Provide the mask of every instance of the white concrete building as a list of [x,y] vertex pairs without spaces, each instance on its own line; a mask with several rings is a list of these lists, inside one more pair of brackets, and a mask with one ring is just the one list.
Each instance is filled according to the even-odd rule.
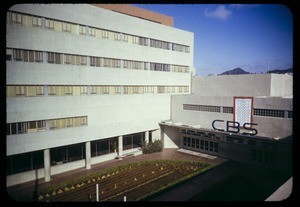
[[[193,33],[175,28],[147,18],[139,18],[102,8],[96,5],[78,4],[20,4],[12,6],[7,13],[6,52],[6,90],[7,134],[6,138],[7,174],[7,187],[39,178],[49,181],[52,175],[83,167],[90,169],[92,165],[132,151],[139,155],[142,142],[160,138],[160,128],[158,122],[170,118],[171,94],[189,94],[191,89],[191,78],[193,74]],[[150,13],[155,16],[160,18],[160,14]],[[161,15],[162,19],[170,18]],[[133,7],[133,11],[139,10]]]
[[291,170],[292,162],[293,116],[293,76],[283,74],[249,74],[245,75],[232,75],[210,76],[202,77],[198,76],[192,77],[192,94],[173,95],[171,101],[171,118],[160,123],[162,132],[161,137],[168,146],[182,148],[209,154],[221,157],[228,159],[264,165],[282,170]]

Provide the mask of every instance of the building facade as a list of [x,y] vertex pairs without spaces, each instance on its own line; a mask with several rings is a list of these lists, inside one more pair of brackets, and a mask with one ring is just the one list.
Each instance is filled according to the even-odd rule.
[[[101,5],[71,4],[19,4],[12,7],[7,11],[6,36],[6,101],[7,126],[6,133],[7,187],[39,178],[49,181],[52,175],[83,167],[90,169],[93,164],[102,162],[130,152],[141,154],[140,148],[143,142],[161,138],[159,121],[169,119],[171,110],[171,94],[189,94],[191,90],[191,78],[194,73],[193,62],[193,33],[181,30],[159,22],[159,14],[154,13],[149,16],[156,16],[155,20],[147,17],[139,18],[127,13],[102,8]],[[163,19],[169,18],[163,15]]]
[[229,159],[246,162],[265,165],[276,168],[291,170],[292,164],[293,111],[293,76],[289,75],[269,74],[251,74],[247,75],[226,75],[220,76],[192,77],[192,94],[178,95],[172,96],[171,107],[171,115],[170,119],[160,123],[162,130],[162,137],[166,147],[178,147],[214,155]]

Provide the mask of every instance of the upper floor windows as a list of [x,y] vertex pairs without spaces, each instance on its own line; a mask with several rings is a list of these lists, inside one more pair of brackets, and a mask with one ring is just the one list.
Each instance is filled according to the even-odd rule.
[[102,38],[110,40],[127,42],[128,43],[137,44],[143,46],[147,46],[180,52],[190,53],[190,47],[186,45],[179,44],[150,38],[146,37],[138,36],[130,34],[125,34],[119,31],[110,31],[102,28],[98,28],[92,27],[88,25],[83,25],[75,23],[53,19],[51,18],[41,17],[33,15],[20,13],[11,11],[7,12],[7,24],[16,24],[24,26],[29,26],[45,28],[51,30],[61,32],[65,32],[80,35],[84,35],[88,34],[90,36],[98,38]]
[[87,116],[80,116],[78,117],[71,117],[55,119],[45,120],[39,120],[29,121],[14,123],[7,123],[6,134],[7,135],[21,134],[38,132],[51,130],[60,129],[72,127],[79,127],[88,125],[87,120]]
[[160,86],[136,85],[134,86],[128,85],[80,85],[82,86],[75,85],[6,85],[6,97],[29,97],[52,96],[76,96],[91,95],[114,94],[131,94],[138,93],[136,94],[151,93],[189,93],[189,86]]
[[31,50],[17,49],[6,48],[6,60],[11,61],[35,62],[44,63],[56,64],[79,65],[88,65],[89,61],[89,66],[98,67],[121,68],[147,70],[157,71],[174,72],[189,73],[189,66],[175,65],[159,63],[148,62],[129,60],[125,60],[113,58],[99,57],[90,56],[90,57],[82,55],[65,54],[53,52],[35,51]]
[[283,118],[284,116],[284,110],[279,110],[263,109],[254,109],[254,115],[259,116],[275,117],[279,117]]
[[43,62],[43,53],[40,51],[27,50],[15,49],[6,49],[6,60],[22,61],[27,62]]

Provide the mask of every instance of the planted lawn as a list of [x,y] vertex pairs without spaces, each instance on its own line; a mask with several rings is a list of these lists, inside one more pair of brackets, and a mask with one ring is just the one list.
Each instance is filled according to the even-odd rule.
[[200,162],[184,160],[151,160],[149,161],[142,161],[133,163],[129,163],[116,167],[104,170],[73,180],[69,180],[47,188],[40,192],[38,196],[38,201],[42,202],[71,201],[96,201],[96,183],[99,187],[99,202],[116,201],[123,201],[125,195],[127,201],[138,201],[146,198],[152,195],[175,185],[198,174],[212,167],[209,164]]

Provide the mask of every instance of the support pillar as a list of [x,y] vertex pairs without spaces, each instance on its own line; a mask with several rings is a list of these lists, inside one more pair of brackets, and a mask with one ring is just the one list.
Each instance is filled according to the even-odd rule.
[[164,133],[165,135],[164,130],[164,126],[161,126],[160,129],[160,139],[162,142],[162,146],[164,150]]
[[86,151],[85,159],[85,163],[86,169],[91,169],[91,144],[90,142],[86,142],[85,145],[85,153]]
[[145,143],[147,143],[148,145],[149,141],[149,131],[146,131],[145,134]]
[[50,166],[50,151],[49,149],[45,149],[44,152],[44,170],[45,182],[49,182],[51,178],[50,175],[51,177]]
[[118,156],[121,157],[122,157],[123,153],[123,136],[119,136],[118,139]]

